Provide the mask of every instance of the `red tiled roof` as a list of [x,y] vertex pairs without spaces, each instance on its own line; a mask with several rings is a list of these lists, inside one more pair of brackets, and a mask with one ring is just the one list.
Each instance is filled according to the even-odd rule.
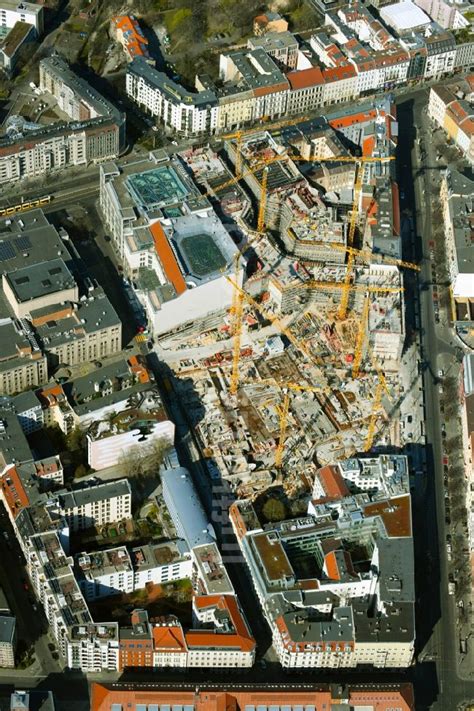
[[348,496],[350,492],[341,475],[337,467],[328,465],[318,470],[316,475],[326,495],[318,501],[329,499],[334,500]]
[[186,651],[186,644],[184,634],[182,628],[179,626],[157,626],[153,627],[152,632],[154,647],[155,650],[165,649],[169,652],[176,652],[178,653]]
[[388,537],[407,537],[412,536],[410,495],[406,495],[395,497],[386,501],[377,502],[368,504],[364,507],[364,512],[365,516],[373,516],[380,515],[384,523]]
[[350,126],[359,123],[363,123],[371,120],[375,118],[377,114],[376,109],[372,109],[366,112],[357,112],[353,113],[328,121],[329,125],[333,128],[341,128]]
[[227,611],[231,619],[234,630],[234,633],[225,633],[202,630],[192,630],[186,633],[186,641],[189,647],[224,647],[239,648],[243,651],[252,651],[255,647],[255,641],[251,635],[239,609],[235,596],[231,595],[206,595],[194,597],[194,604],[198,609],[215,608],[222,611]]
[[287,74],[287,78],[290,84],[292,90],[306,88],[320,84],[324,84],[324,80],[323,75],[319,67],[310,68],[298,71],[294,71]]
[[20,477],[15,467],[13,466],[5,472],[1,479],[1,487],[7,505],[14,518],[18,515],[19,511],[28,506],[30,502]]
[[355,77],[357,73],[355,69],[352,64],[347,63],[347,64],[338,66],[333,68],[324,69],[322,73],[324,78],[325,83],[340,81],[349,78]]
[[[256,706],[260,704],[268,706],[273,704],[279,706],[310,705],[330,710],[333,702],[330,688],[301,689],[295,688],[291,690],[280,689],[270,690],[238,690],[234,683],[232,691],[226,691],[224,683],[221,689],[207,689],[204,683],[195,690],[180,690],[177,683],[175,689],[160,690],[140,685],[114,683],[113,686],[93,682],[91,686],[91,711],[111,711],[112,704],[118,704],[124,709],[134,709],[137,703],[148,705],[192,705],[196,711],[220,711],[234,707],[234,701],[237,708],[243,709],[247,706]],[[373,688],[367,687],[358,690],[348,689],[349,706],[369,706],[376,711],[386,711],[390,708],[399,708],[403,711],[414,711],[414,701],[413,690],[410,684],[390,685],[390,689],[386,689],[380,684]]]

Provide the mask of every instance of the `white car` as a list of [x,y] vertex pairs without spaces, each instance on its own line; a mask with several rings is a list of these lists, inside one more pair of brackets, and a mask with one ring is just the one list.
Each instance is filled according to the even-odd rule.
[[444,377],[444,371],[443,369],[439,369],[438,372],[438,377],[440,378]]

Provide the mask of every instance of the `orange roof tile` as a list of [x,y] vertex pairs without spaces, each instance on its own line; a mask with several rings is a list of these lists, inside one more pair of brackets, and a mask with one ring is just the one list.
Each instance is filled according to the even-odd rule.
[[349,495],[349,490],[338,468],[333,466],[328,465],[318,470],[316,475],[326,495],[317,501],[320,501],[329,499],[333,500],[343,498]]
[[287,78],[290,84],[292,90],[298,89],[307,88],[321,84],[324,84],[324,80],[323,75],[319,67],[314,67],[298,71],[292,71],[287,74]]
[[[320,685],[312,689],[301,689],[295,688],[291,690],[278,689],[272,690],[245,689],[239,690],[234,683],[232,691],[226,691],[223,683],[221,689],[208,689],[204,683],[196,689],[188,690],[179,690],[179,684],[173,689],[152,689],[149,685],[116,683],[109,685],[93,682],[91,686],[91,711],[111,711],[112,704],[118,704],[124,709],[133,708],[139,703],[146,705],[171,705],[176,704],[193,706],[196,711],[223,711],[223,709],[235,708],[234,701],[237,708],[243,709],[247,706],[270,705],[282,706],[309,705],[330,709],[333,701],[330,688],[324,688]],[[349,705],[354,706],[370,706],[375,711],[384,711],[396,707],[404,711],[414,711],[414,699],[412,686],[408,684],[395,685],[391,684],[389,689],[385,689],[380,684],[372,688],[366,686],[362,689],[353,690],[349,687]]]
[[376,109],[372,109],[366,112],[357,112],[333,119],[328,121],[329,125],[333,128],[339,128],[348,127],[355,124],[369,121],[375,118],[377,114]]
[[13,465],[4,473],[1,479],[1,488],[3,492],[6,503],[13,516],[16,517],[21,510],[29,505],[29,499],[24,487],[21,479],[15,467]]
[[365,516],[373,516],[380,515],[384,523],[388,537],[409,537],[412,535],[411,516],[411,509],[410,496],[407,494],[402,496],[397,497],[384,501],[367,504],[364,508],[364,512]]
[[234,629],[234,633],[230,633],[210,632],[206,630],[192,630],[186,634],[186,640],[189,646],[202,647],[202,646],[239,648],[243,651],[252,651],[255,647],[255,641],[252,636],[239,609],[236,597],[232,595],[203,595],[194,597],[194,604],[198,609],[215,608],[219,610],[228,612]]
[[186,643],[184,634],[182,628],[179,626],[155,626],[152,630],[153,641],[155,650],[165,649],[169,652],[175,652],[180,653],[186,651]]
[[322,73],[324,78],[325,83],[340,81],[349,78],[355,77],[357,73],[353,65],[348,63],[347,64],[338,66],[333,68],[324,69]]
[[340,580],[340,574],[338,565],[334,550],[325,555],[325,563],[327,574],[330,579],[336,580]]
[[155,221],[149,228],[154,241],[155,249],[168,278],[175,288],[177,295],[184,293],[187,289],[184,279],[174,254],[163,229],[159,221]]

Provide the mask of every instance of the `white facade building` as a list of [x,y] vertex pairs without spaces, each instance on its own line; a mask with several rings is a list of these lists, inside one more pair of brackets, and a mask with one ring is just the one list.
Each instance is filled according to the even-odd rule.
[[193,93],[187,92],[184,88],[150,66],[144,59],[140,58],[133,61],[128,67],[126,77],[126,91],[128,96],[145,109],[168,129],[172,130],[184,136],[191,136],[210,133],[214,132],[218,124],[218,108],[216,96],[211,91],[205,91]]
[[16,22],[24,22],[33,26],[38,36],[42,35],[44,27],[44,11],[42,6],[38,4],[29,2],[22,0],[2,0],[0,4],[0,26],[6,28],[13,28]]
[[118,522],[131,517],[131,488],[127,479],[120,480],[93,485],[72,491],[58,494],[51,504],[52,510],[57,510],[65,518],[71,531],[76,531],[91,527],[98,527],[108,524]]

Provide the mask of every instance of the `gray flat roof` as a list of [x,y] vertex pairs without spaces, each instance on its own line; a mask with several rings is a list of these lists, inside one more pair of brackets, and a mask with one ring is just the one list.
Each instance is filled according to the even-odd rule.
[[189,92],[184,87],[170,79],[166,74],[157,70],[152,67],[142,58],[136,58],[130,64],[127,70],[128,73],[141,77],[151,85],[161,90],[168,100],[175,104],[182,103],[192,106],[200,106],[205,107],[206,105],[213,106],[218,102],[216,96],[212,91],[208,90],[200,92]]
[[214,538],[211,534],[212,527],[207,518],[193,482],[191,475],[188,470],[183,467],[163,471],[161,475],[165,501],[168,496],[175,510],[169,513],[178,516],[182,534],[190,548],[214,542]]
[[248,88],[257,89],[272,86],[276,84],[284,84],[288,85],[288,81],[285,76],[271,57],[261,48],[249,50],[242,50],[226,53],[226,55],[232,60],[241,76],[241,81],[243,81]]
[[41,408],[41,404],[34,391],[33,390],[30,390],[20,393],[12,398],[12,402],[16,412],[20,414],[25,411],[35,408]]
[[120,123],[124,120],[122,112],[118,108],[95,89],[84,79],[75,73],[61,56],[55,55],[42,59],[40,64],[53,74],[57,76],[58,80],[66,84],[73,92],[96,110],[100,115],[112,117]]
[[[80,403],[89,397],[93,396],[96,391],[95,388],[96,383],[101,383],[108,379],[112,380],[117,379],[133,379],[129,364],[125,358],[121,359],[104,367],[99,368],[88,375],[74,379],[67,384],[64,389],[66,393],[74,403]],[[119,391],[123,395],[123,391]]]
[[70,508],[79,507],[94,502],[118,496],[131,495],[131,490],[130,485],[127,479],[123,479],[115,481],[97,484],[84,488],[58,494],[60,504],[65,508]]
[[15,617],[11,616],[4,615],[0,615],[0,643],[13,643],[16,622]]
[[19,354],[20,349],[29,348],[29,343],[25,335],[20,332],[19,334],[12,321],[8,321],[0,324],[0,370],[2,361],[7,361],[6,366],[10,368],[10,359],[17,357]]
[[62,259],[58,258],[50,261],[45,261],[11,272],[6,275],[9,284],[13,291],[18,302],[23,303],[42,296],[56,293],[66,289],[72,288],[77,285],[73,276]]
[[0,407],[0,451],[7,464],[32,461],[32,454],[26,437],[21,427],[16,413],[13,407]]

